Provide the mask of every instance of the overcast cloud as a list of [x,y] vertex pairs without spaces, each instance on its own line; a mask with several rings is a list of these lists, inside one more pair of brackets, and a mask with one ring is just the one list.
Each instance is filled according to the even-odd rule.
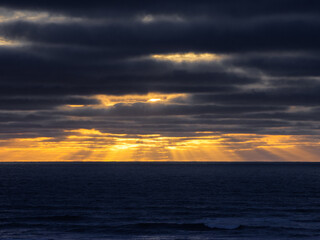
[[[319,111],[320,72],[319,68],[320,32],[320,2],[311,0],[221,1],[152,1],[28,1],[2,0],[0,6],[0,132],[3,139],[22,137],[48,136],[58,138],[67,130],[86,128],[111,133],[150,134],[155,133],[174,136],[191,136],[198,131],[218,131],[222,133],[256,133],[267,134],[318,135],[320,126]],[[153,103],[139,99],[130,102],[120,101],[105,105],[97,95],[117,96],[132,95],[145,95],[149,93],[168,94],[183,94],[166,100]],[[191,52],[197,54],[213,54],[216,59],[174,62],[154,57],[154,55],[183,54]]]

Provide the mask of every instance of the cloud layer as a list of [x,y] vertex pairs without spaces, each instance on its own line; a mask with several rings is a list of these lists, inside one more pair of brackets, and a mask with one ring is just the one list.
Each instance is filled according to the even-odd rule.
[[[305,146],[312,141],[311,148],[304,152],[317,152],[320,121],[319,94],[320,88],[319,53],[320,32],[319,1],[255,1],[251,0],[199,1],[187,3],[178,0],[155,3],[148,1],[54,1],[50,2],[3,0],[0,5],[0,136],[3,146],[19,139],[47,139],[58,144],[79,129],[94,129],[102,134],[127,134],[129,142],[138,135],[158,134],[163,137],[180,138],[176,142],[183,142],[201,132],[213,138],[220,136],[219,144],[225,148],[228,144],[228,151],[236,151],[238,145],[226,138],[226,134],[236,134],[238,141],[244,138],[242,134],[248,134],[253,138],[245,141],[258,143],[239,147],[241,151],[254,151],[266,145],[254,136],[292,136],[295,140],[294,147]],[[259,156],[265,160],[282,160],[267,153],[243,155],[242,160],[251,160]],[[163,149],[178,148],[178,143],[171,143],[163,140]],[[142,158],[169,159],[169,152]],[[57,159],[74,159],[69,153]],[[115,140],[107,138],[105,144],[115,144]],[[11,154],[2,156],[0,160],[5,160]],[[90,158],[91,154],[84,154],[83,159]],[[22,149],[32,146],[27,144]],[[85,148],[84,153],[91,152]]]

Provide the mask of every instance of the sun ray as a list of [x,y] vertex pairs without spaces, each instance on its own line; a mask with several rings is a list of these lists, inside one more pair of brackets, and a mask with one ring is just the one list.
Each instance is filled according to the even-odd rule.
[[248,134],[223,134],[216,132],[197,132],[191,137],[186,136],[172,137],[159,134],[138,134],[136,135],[108,133],[103,132],[97,129],[76,129],[72,130],[65,130],[63,137],[56,138],[50,137],[26,138],[14,138],[0,141],[0,161],[110,161],[255,161],[259,160],[266,161],[317,161],[318,151],[320,143],[316,141],[310,136],[270,135]]

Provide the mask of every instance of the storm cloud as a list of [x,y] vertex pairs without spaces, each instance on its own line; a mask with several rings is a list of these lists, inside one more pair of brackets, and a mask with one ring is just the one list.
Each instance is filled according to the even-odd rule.
[[[103,133],[158,134],[169,136],[193,136],[195,132],[208,131],[218,131],[224,133],[247,133],[297,135],[318,134],[320,125],[319,110],[320,72],[319,68],[320,34],[320,1],[270,1],[236,0],[187,2],[177,0],[156,2],[144,1],[27,1],[3,0],[0,5],[0,130],[2,139],[22,137],[61,137],[67,129],[97,129]],[[182,57],[190,52],[195,59],[191,61],[187,59],[176,60],[171,56]],[[160,95],[150,102],[142,97],[151,93]],[[201,59],[201,53],[212,59]]]

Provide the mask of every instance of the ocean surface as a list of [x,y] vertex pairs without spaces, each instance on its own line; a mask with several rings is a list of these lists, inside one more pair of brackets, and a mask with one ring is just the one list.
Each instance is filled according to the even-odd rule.
[[25,240],[65,240],[142,239],[155,240],[162,239],[276,239],[320,239],[320,164],[313,163],[163,163],[29,163],[0,163],[0,240],[18,239]]

